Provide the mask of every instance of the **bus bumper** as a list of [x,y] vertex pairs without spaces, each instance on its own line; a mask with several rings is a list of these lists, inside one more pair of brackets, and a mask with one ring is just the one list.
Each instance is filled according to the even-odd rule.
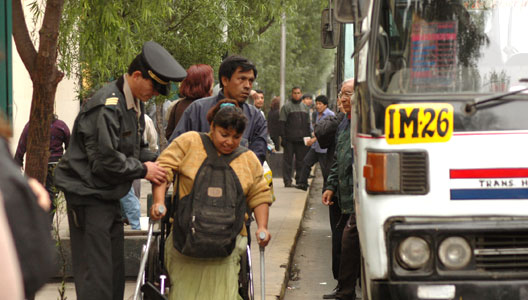
[[515,300],[528,299],[528,280],[500,280],[488,281],[481,280],[477,281],[436,282],[397,282],[375,281],[371,283],[371,290],[372,300],[404,300],[415,299],[419,300],[428,299],[443,300],[441,299],[472,300],[502,299]]

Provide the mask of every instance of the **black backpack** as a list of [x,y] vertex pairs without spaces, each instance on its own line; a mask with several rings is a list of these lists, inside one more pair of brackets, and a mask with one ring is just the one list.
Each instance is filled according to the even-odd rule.
[[200,167],[196,175],[191,192],[179,200],[179,181],[176,185],[176,192],[174,198],[174,208],[173,239],[174,247],[182,254],[193,257],[204,258],[226,257],[231,254],[235,246],[237,236],[241,232],[247,210],[246,198],[239,180],[233,169],[229,166],[230,162],[249,149],[240,146],[232,154],[219,156],[210,138],[204,133],[200,133],[203,145],[207,152],[207,157]]

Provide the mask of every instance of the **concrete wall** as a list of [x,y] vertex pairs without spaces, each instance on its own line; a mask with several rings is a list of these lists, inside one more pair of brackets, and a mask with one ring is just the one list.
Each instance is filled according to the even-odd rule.
[[[29,120],[30,109],[33,89],[33,85],[28,73],[21,59],[18,54],[14,40],[12,40],[12,50],[13,68],[12,72],[13,78],[13,111],[12,115],[13,123],[13,138],[11,141],[11,150],[14,155],[20,135],[25,125]],[[76,100],[78,81],[74,78],[70,78],[64,77],[57,89],[54,109],[59,118],[65,122],[72,129],[74,120],[78,113],[80,106],[80,102]],[[24,7],[25,11],[26,21],[29,30],[32,31],[33,27],[31,12],[30,13],[26,4]]]

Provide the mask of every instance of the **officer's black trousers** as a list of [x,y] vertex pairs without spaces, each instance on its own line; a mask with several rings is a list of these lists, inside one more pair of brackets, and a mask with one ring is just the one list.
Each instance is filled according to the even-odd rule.
[[292,184],[292,164],[295,158],[295,175],[296,183],[299,184],[300,177],[302,170],[303,164],[303,160],[305,156],[309,149],[304,143],[303,141],[294,142],[290,141],[284,141],[284,148],[282,165],[283,169],[283,180],[285,185]]
[[[123,300],[125,280],[124,273],[124,233],[119,201],[100,201],[92,199],[88,199],[82,203],[90,203],[90,205],[74,205],[68,202],[68,215],[70,232],[74,279],[78,300]],[[66,195],[67,202],[70,195]]]

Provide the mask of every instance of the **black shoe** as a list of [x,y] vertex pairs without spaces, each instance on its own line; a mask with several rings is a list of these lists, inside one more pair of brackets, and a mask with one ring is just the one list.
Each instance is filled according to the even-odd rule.
[[306,184],[298,184],[295,186],[298,190],[299,189],[306,191],[308,190],[308,185]]
[[337,293],[338,293],[340,289],[339,287],[335,287],[333,291],[329,294],[327,294],[323,295],[323,299],[338,299],[337,297]]
[[283,185],[287,188],[289,188],[293,187],[292,183],[286,183]]

